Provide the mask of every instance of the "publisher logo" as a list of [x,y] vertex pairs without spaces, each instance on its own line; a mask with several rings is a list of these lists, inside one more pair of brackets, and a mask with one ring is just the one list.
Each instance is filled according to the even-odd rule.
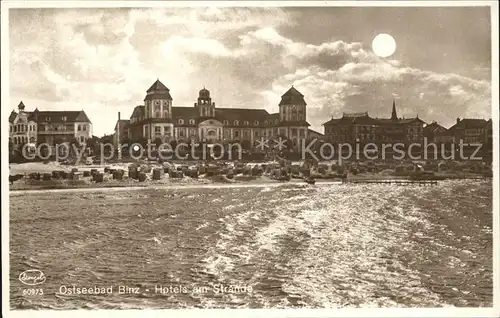
[[46,281],[46,277],[42,271],[35,269],[30,269],[32,270],[27,270],[23,272],[19,275],[19,281],[24,284],[32,286],[41,284],[45,282]]

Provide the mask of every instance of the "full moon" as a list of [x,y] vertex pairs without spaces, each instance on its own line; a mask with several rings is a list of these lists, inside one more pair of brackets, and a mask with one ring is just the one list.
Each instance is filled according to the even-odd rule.
[[396,47],[396,41],[391,35],[382,33],[384,34],[379,34],[373,39],[372,44],[372,49],[375,54],[380,57],[388,57],[395,53]]

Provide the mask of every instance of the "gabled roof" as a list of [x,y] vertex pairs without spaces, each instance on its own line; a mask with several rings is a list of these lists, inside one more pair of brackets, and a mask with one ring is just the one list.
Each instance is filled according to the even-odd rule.
[[416,117],[414,118],[398,119],[398,123],[402,124],[406,124],[411,123],[416,121],[424,123],[426,123],[418,117]]
[[300,93],[297,89],[292,86],[289,90],[282,95],[282,97],[289,96],[297,96],[304,97],[304,95]]
[[[84,122],[91,123],[91,121],[83,110],[79,111],[37,111],[32,112],[25,112],[28,116],[28,120],[33,120],[37,122],[64,122],[68,123],[75,122]],[[63,118],[64,117],[67,119],[63,120]],[[50,120],[46,119],[50,117]]]
[[169,90],[158,78],[153,84],[147,91],[147,93],[159,91],[169,91]]
[[380,118],[373,118],[369,116],[367,112],[362,113],[356,113],[352,114],[344,113],[341,118],[333,118],[322,124],[325,125],[361,125],[385,125],[404,124],[408,124],[417,121],[424,123],[421,119],[417,117],[413,118],[400,119]]
[[157,99],[161,99],[172,100],[172,98],[167,87],[157,79],[153,84],[147,91],[147,94],[144,100],[144,101],[148,100]]
[[365,116],[353,117],[352,120],[352,124],[363,125],[372,125],[377,124],[377,120],[367,115]]
[[90,120],[84,111],[82,110],[78,115],[76,119],[74,120],[77,122],[90,122],[88,123],[92,122]]
[[444,127],[440,125],[436,122],[433,122],[429,124],[423,129],[426,130],[433,130],[441,127],[444,128]]
[[424,133],[433,133],[445,131],[447,130],[446,128],[440,125],[436,122],[431,122],[433,123],[429,124],[423,129]]
[[177,118],[183,118],[181,117],[189,118],[193,118],[197,116],[197,109],[193,107],[175,106],[176,107],[172,107],[172,117]]
[[216,119],[222,122],[227,119],[229,125],[232,126],[234,125],[234,121],[237,120],[238,122],[238,126],[247,126],[244,124],[245,120],[249,122],[249,126],[255,126],[253,122],[258,121],[262,125],[266,119],[268,119],[269,114],[266,110],[262,109],[255,109],[233,108],[216,108]]
[[487,120],[481,119],[463,119],[451,127],[450,126],[450,130],[463,129],[464,129],[487,128],[488,122]]
[[355,113],[351,114],[347,113],[343,113],[343,117],[335,119],[333,118],[327,122],[326,122],[322,125],[341,124],[345,125],[350,124],[356,124],[369,125],[377,123],[377,119],[371,118],[366,111],[362,113]]
[[322,125],[328,125],[345,124],[349,122],[348,120],[347,120],[343,117],[339,118],[332,118],[328,121],[323,123]]
[[279,106],[286,105],[303,105],[303,106],[307,105],[307,104],[304,99],[304,95],[302,94],[296,89],[292,86],[290,89],[281,96],[281,100],[279,104]]

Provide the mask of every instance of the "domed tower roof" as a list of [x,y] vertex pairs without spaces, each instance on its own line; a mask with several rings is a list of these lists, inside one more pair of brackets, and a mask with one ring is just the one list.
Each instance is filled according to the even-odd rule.
[[204,86],[203,89],[202,88],[199,92],[199,96],[202,97],[210,97],[210,93],[209,90],[207,90]]

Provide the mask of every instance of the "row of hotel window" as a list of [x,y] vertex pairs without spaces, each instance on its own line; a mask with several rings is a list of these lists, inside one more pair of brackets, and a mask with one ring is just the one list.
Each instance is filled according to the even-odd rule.
[[485,133],[485,129],[466,129],[465,132],[466,135],[476,135]]
[[[50,116],[46,116],[45,119],[45,121],[51,121],[51,117]],[[66,116],[62,116],[61,119],[62,121],[66,121],[67,119],[67,117]]]
[[[47,121],[51,121],[51,117],[49,116],[47,116],[43,118],[45,119],[43,120]],[[61,121],[67,121],[67,117],[66,116],[62,116],[61,119]]]
[[18,144],[23,144],[28,143],[28,139],[31,143],[35,142],[35,138],[33,137],[28,138],[27,136],[15,136],[11,138],[12,143],[17,145]]
[[[72,125],[60,125],[56,126],[46,125],[41,124],[40,126],[39,124],[39,130],[42,131],[73,131],[74,126]],[[15,132],[13,133],[20,132],[32,132],[36,131],[35,129],[35,125],[28,125],[18,124],[16,125],[10,126],[10,133]],[[77,131],[87,131],[87,125],[78,125],[77,127]]]
[[[353,137],[352,135],[329,135],[330,140],[337,141],[345,141],[353,139],[359,139],[361,141],[365,140],[369,140],[394,141],[394,136],[379,135],[369,134],[357,134]],[[422,139],[423,136],[420,134],[413,134],[411,135],[405,135],[404,139],[405,138],[409,140],[418,140]]]
[[[9,139],[11,140],[13,144],[23,144],[28,143],[28,139],[30,143],[34,143],[36,141],[35,137],[29,137],[29,138],[26,136],[14,136]],[[86,141],[86,140],[85,136],[80,136],[75,138],[82,143]]]
[[[67,122],[65,121],[67,121],[67,117],[66,116],[62,116],[60,121]],[[50,116],[46,116],[45,119],[45,121],[51,121],[51,117]],[[56,122],[59,122],[59,120],[56,119]]]
[[[176,124],[182,125],[186,123],[185,119],[178,119]],[[144,119],[145,118],[141,116],[140,118],[133,118],[131,119],[131,123]],[[272,125],[274,121],[270,121],[266,120],[265,122],[264,120],[264,125]],[[195,125],[196,122],[195,119],[190,119],[188,122],[191,125]],[[236,126],[240,125],[240,121],[236,120],[234,120],[232,125]],[[224,125],[228,126],[229,125],[229,121],[224,119],[223,124]],[[245,126],[249,126],[251,122],[247,121],[242,122]],[[260,122],[256,120],[254,123],[255,126],[259,126]],[[279,124],[280,120],[276,120],[275,119],[274,124]],[[159,114],[155,117],[160,117]]]
[[[297,110],[295,107],[291,109],[285,108],[281,108],[281,113],[284,118],[288,114],[289,114],[292,120],[304,119],[304,111],[301,109]],[[200,109],[201,113],[200,115],[203,116],[211,116],[215,115],[215,108],[208,108],[204,107]],[[160,106],[161,105],[155,105],[154,111],[152,116],[158,118],[162,117],[162,110]],[[163,113],[163,117],[169,117],[169,110],[164,108]],[[147,104],[146,107],[146,114],[149,114],[150,109]]]
[[375,140],[375,135],[371,134],[356,134],[354,138],[351,136],[353,135],[330,135],[329,138],[334,141],[346,141],[351,139],[358,139],[362,141],[365,140]]
[[[373,126],[361,126],[341,127],[333,127],[329,126],[331,127],[326,127],[326,132],[329,133],[333,133],[338,132],[345,133],[353,131],[356,132],[373,132],[375,131],[377,127]],[[403,131],[403,129],[398,129],[398,131]]]
[[[72,131],[74,130],[74,126],[72,125],[60,125],[56,126],[50,125],[42,125],[44,124],[40,125],[40,131],[52,131],[50,130],[57,131]],[[87,131],[87,125],[77,125],[77,131]]]
[[35,131],[35,125],[15,124],[17,125],[11,125],[10,128],[10,133],[15,132],[13,133],[20,132],[30,132]]
[[[333,127],[326,127],[326,133],[346,133],[351,131],[352,130],[344,127],[342,128]],[[360,129],[355,129],[354,132],[371,132],[371,133],[375,132],[375,127],[366,127],[363,126],[359,127],[355,127]],[[387,133],[402,133],[405,131],[401,128],[397,129],[389,128],[380,132]],[[407,133],[414,133],[418,134],[423,132],[424,131],[420,128],[416,127],[411,128],[411,127],[407,129]]]
[[[291,136],[295,137],[299,136],[300,137],[305,137],[305,129],[299,129],[291,128]],[[155,136],[161,136],[162,134],[161,126],[155,126]],[[234,129],[233,134],[234,138],[240,138],[240,131]],[[165,136],[170,136],[169,130],[170,126],[165,126],[164,130],[165,132]],[[248,130],[243,130],[243,137],[250,137],[250,131]],[[178,137],[185,137],[185,131],[181,129],[178,132]],[[230,134],[230,130],[224,130],[224,136],[229,138]],[[254,131],[254,137],[260,137],[259,131]],[[192,128],[191,133],[192,136],[197,134],[197,130],[193,129]],[[285,135],[286,130],[280,130],[280,134]],[[266,136],[266,130],[262,131],[262,136]],[[274,129],[274,134],[277,135],[278,133],[278,129]],[[128,134],[128,128],[123,131],[124,134]],[[146,129],[146,135],[149,133]]]

